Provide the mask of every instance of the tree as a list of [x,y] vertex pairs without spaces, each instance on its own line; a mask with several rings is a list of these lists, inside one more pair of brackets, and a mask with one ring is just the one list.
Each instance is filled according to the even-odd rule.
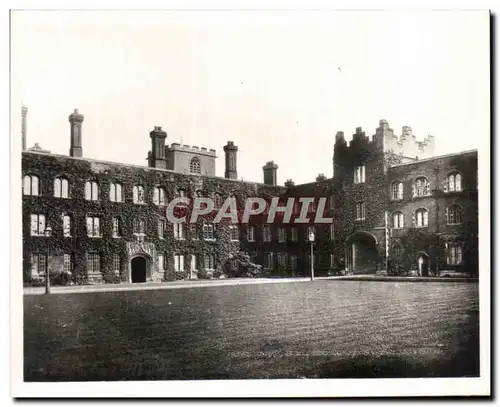
[[251,261],[250,257],[247,253],[239,251],[229,258],[224,265],[224,269],[225,273],[228,277],[257,277],[261,275],[262,271],[262,266],[254,263]]

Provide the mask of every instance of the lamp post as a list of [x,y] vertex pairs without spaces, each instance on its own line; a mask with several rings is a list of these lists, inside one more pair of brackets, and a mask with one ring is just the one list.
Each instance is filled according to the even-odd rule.
[[51,236],[52,230],[50,226],[47,226],[45,230],[44,234],[47,239],[47,254],[46,253],[47,258],[46,265],[45,286],[45,294],[50,294],[50,274],[49,269],[50,241],[48,238],[52,237]]
[[311,231],[309,235],[309,239],[311,247],[311,281],[314,281],[314,262],[313,249],[313,245],[315,238],[315,236],[313,232]]

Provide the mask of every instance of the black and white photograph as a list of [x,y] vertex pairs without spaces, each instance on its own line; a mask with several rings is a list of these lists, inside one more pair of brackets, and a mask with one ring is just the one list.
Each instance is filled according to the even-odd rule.
[[10,160],[12,397],[315,397],[490,396],[490,308],[490,27],[493,15],[487,10],[381,10],[169,9],[105,10],[82,9],[10,10]]

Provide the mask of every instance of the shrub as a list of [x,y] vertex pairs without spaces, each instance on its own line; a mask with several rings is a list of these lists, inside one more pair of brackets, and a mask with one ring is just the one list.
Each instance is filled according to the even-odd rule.
[[227,277],[259,277],[262,273],[262,266],[254,263],[250,260],[250,256],[246,253],[242,252],[238,252],[227,260],[223,267],[224,273]]

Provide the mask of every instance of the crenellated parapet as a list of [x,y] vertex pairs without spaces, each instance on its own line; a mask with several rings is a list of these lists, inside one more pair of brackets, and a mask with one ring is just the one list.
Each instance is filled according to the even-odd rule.
[[173,143],[169,146],[166,146],[166,152],[174,152],[172,151],[180,152],[185,152],[193,154],[210,156],[216,158],[216,149],[208,149],[204,147],[185,145],[187,144]]

